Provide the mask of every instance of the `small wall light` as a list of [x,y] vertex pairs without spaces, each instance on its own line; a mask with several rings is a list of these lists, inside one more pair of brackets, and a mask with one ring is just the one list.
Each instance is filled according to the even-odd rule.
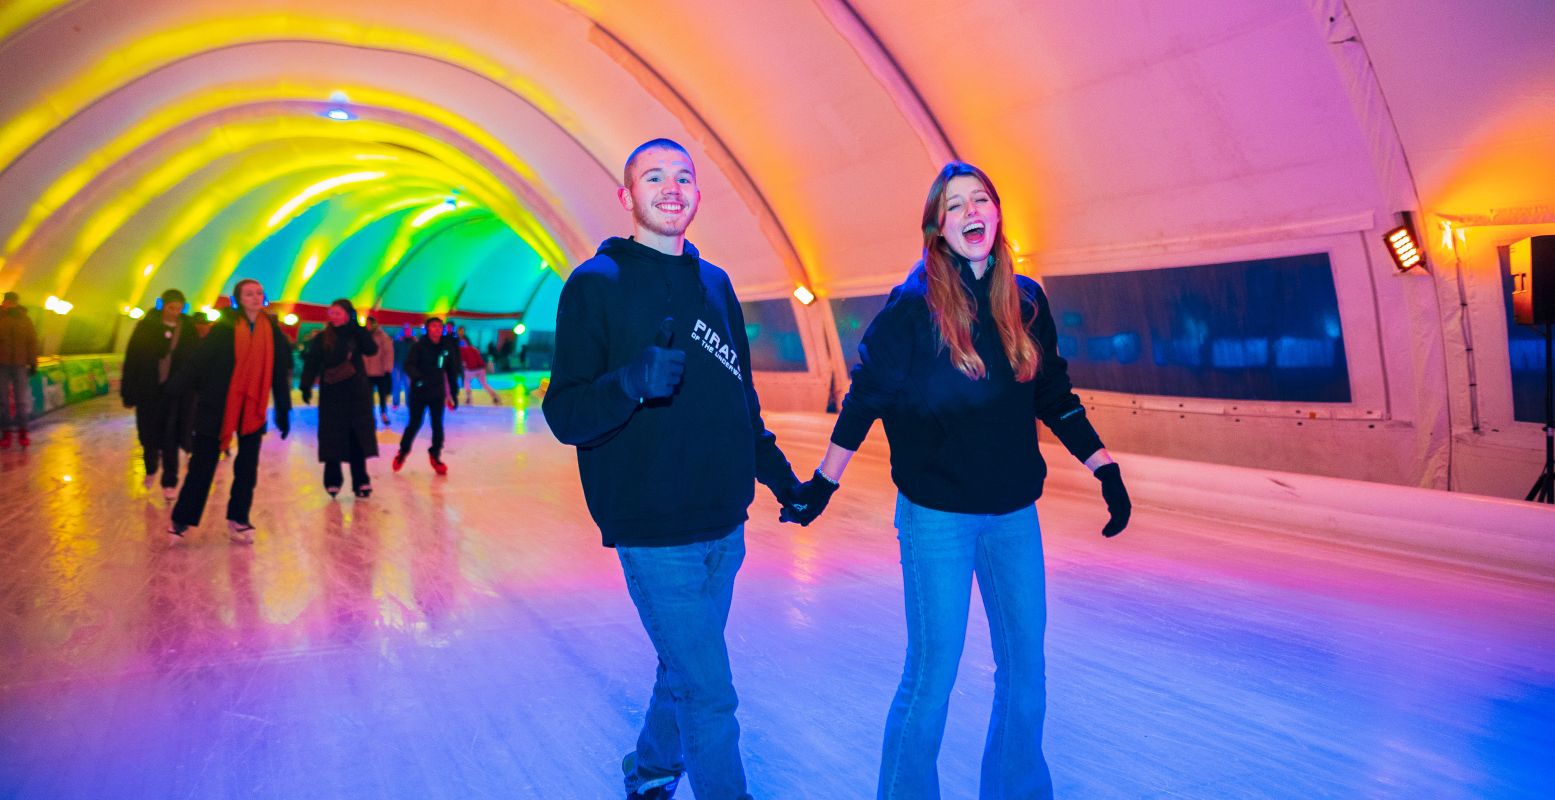
[[1402,272],[1424,264],[1424,255],[1419,245],[1419,241],[1413,226],[1410,212],[1400,212],[1401,223],[1384,234],[1384,242],[1398,270]]

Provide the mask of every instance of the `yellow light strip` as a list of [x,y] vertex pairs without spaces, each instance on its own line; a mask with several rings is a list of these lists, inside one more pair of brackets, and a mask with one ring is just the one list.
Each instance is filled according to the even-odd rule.
[[[335,250],[368,224],[395,210],[425,203],[429,197],[424,190],[407,199],[405,192],[417,189],[436,191],[441,188],[430,183],[415,185],[401,183],[391,187],[361,188],[341,199],[343,206],[338,212],[334,210],[313,230],[298,251],[297,261],[287,273],[287,281],[276,296],[284,302],[296,302],[321,267],[328,264]],[[239,259],[272,232],[252,226],[245,236],[252,244],[239,250]],[[383,194],[388,194],[390,199],[386,201]]]
[[379,171],[366,171],[344,174],[320,181],[308,187],[281,205],[266,221],[266,227],[273,229],[284,220],[289,220],[298,207],[313,198],[337,188],[348,184],[381,179],[386,173]]
[[[506,191],[506,187],[460,151],[407,129],[363,120],[346,127],[312,116],[229,125],[210,132],[199,142],[177,153],[166,163],[155,168],[84,224],[72,253],[56,262],[55,276],[63,291],[87,257],[144,205],[219,156],[277,140],[312,138],[352,141],[364,137],[371,141],[402,145],[412,152],[427,152],[444,166],[437,171],[449,185],[460,185],[504,219],[531,246],[557,260],[563,252],[547,231]],[[161,259],[147,258],[134,263],[157,263]],[[417,172],[431,174],[425,167]]]
[[581,133],[579,121],[535,83],[513,73],[507,65],[448,39],[386,26],[380,22],[292,12],[260,12],[202,21],[117,44],[111,58],[102,58],[0,127],[0,171],[7,167],[19,156],[56,126],[140,76],[200,52],[277,39],[365,46],[414,54],[457,65],[514,92],[570,132]]
[[411,227],[416,228],[420,228],[428,222],[437,217],[455,210],[456,205],[445,202],[440,202],[435,205],[423,211],[414,218],[411,223]]
[[[186,98],[149,116],[63,174],[44,190],[17,228],[11,232],[0,255],[0,266],[23,247],[28,237],[119,160],[178,126],[191,124],[219,110],[236,105],[253,104],[298,96],[323,96],[324,86],[282,85],[224,87]],[[434,105],[371,89],[355,89],[356,96],[386,108],[421,117],[443,126],[480,145],[488,153],[518,175],[523,184],[518,187],[525,203],[548,219],[550,228],[575,255],[588,246],[581,238],[577,224],[562,213],[563,204],[539,183],[532,168],[477,126]]]
[[[219,255],[211,261],[212,266],[207,275],[207,286],[215,285],[217,293],[237,268],[243,257],[253,248],[259,245],[270,232],[257,215],[249,220],[246,230],[238,233],[228,232],[223,235],[224,245]],[[286,180],[288,184],[312,181],[320,169],[340,169],[339,164],[328,157],[332,154],[344,162],[362,154],[349,152],[346,145],[335,144],[340,152],[316,149],[311,153],[318,159],[308,164],[290,164],[291,170],[279,173],[280,178],[269,172],[273,182],[256,186],[244,185],[249,191],[239,196],[245,196],[267,185],[276,186],[275,181]],[[276,162],[266,151],[252,155],[242,163],[253,163],[260,171],[276,167]],[[131,304],[144,297],[149,283],[149,274],[143,274],[142,278],[136,281],[130,295]],[[170,256],[184,242],[178,242],[167,248],[164,259]],[[142,252],[161,252],[153,249],[156,243],[150,241]],[[284,196],[289,192],[284,189],[272,188],[270,192]],[[230,185],[226,178],[212,181],[212,185]],[[244,167],[237,165],[231,171],[235,173]],[[386,191],[389,187],[382,187],[375,191]],[[232,197],[229,201],[237,202],[239,197]],[[226,212],[226,206],[216,213]],[[365,189],[370,193],[376,190]]]
[[[228,207],[239,199],[268,185],[274,185],[271,191],[284,196],[295,191],[297,183],[311,183],[318,179],[320,170],[339,170],[338,160],[342,157],[325,149],[311,149],[312,162],[282,164],[265,150],[241,160],[223,175],[212,179],[196,199],[180,208],[175,219],[166,221],[147,237],[140,255],[164,260],[186,240],[205,228]],[[196,293],[200,298],[220,293],[226,280],[233,272],[249,249],[258,245],[270,231],[256,215],[247,233],[228,235],[229,244],[213,263],[204,286]],[[135,289],[137,295],[144,293],[144,278]]]
[[70,0],[6,0],[0,3],[0,41],[3,41],[55,8],[64,4]]

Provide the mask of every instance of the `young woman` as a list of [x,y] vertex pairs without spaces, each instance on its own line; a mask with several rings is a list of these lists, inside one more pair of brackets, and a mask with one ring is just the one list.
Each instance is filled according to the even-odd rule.
[[272,418],[283,440],[290,434],[290,347],[278,321],[265,312],[267,302],[262,284],[250,278],[237,281],[232,294],[233,305],[203,333],[198,349],[188,363],[171,377],[164,391],[173,396],[191,393],[196,397],[192,427],[193,445],[185,478],[172,511],[168,532],[178,539],[201,521],[221,452],[229,450],[236,439],[236,453],[231,460],[233,474],[226,514],[230,539],[237,544],[253,544],[256,533],[249,516],[257,480],[262,438],[266,431],[266,412],[273,406]]
[[372,401],[372,386],[366,374],[365,358],[378,354],[378,344],[372,334],[358,323],[356,311],[348,299],[337,299],[327,309],[328,324],[309,341],[299,386],[304,403],[311,403],[314,383],[319,383],[318,445],[320,462],[324,464],[324,486],[333,498],[343,486],[342,461],[349,461],[355,497],[366,499],[372,490],[365,459],[378,456]]
[[931,186],[922,217],[923,257],[866,331],[849,390],[817,476],[801,489],[801,523],[818,516],[876,418],[883,420],[890,445],[908,626],[907,663],[887,720],[878,798],[939,798],[936,762],[963,644],[974,574],[989,618],[996,669],[994,706],[983,759],[981,798],[1051,798],[1053,788],[1041,747],[1045,702],[1044,654],[1045,585],[1037,501],[1047,472],[1039,450],[1036,423],[1039,419],[1099,478],[1112,517],[1102,533],[1112,537],[1126,526],[1131,507],[1118,470],[1087,418],[1056,349],[1055,327],[1045,294],[1033,280],[1016,274],[1002,231],[999,197],[984,172],[956,161],[943,168]]

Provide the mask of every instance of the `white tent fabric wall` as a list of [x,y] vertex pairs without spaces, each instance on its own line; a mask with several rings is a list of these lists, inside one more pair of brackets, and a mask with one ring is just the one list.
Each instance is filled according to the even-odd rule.
[[[796,307],[807,371],[758,374],[768,408],[818,410],[846,388],[846,366],[832,300],[881,293],[900,280],[919,251],[918,212],[932,173],[951,154],[985,168],[998,183],[1023,268],[1043,279],[1324,253],[1331,261],[1350,383],[1349,402],[1246,402],[1084,390],[1092,415],[1115,450],[1520,498],[1543,457],[1539,424],[1515,420],[1498,247],[1531,234],[1555,233],[1555,11],[1549,0],[1261,0],[1104,0],[1094,3],[791,0],[781,3],[686,0],[671,15],[651,4],[529,0],[246,2],[225,0],[59,1],[16,6],[1,16],[0,187],[0,287],[41,296],[62,291],[57,270],[95,218],[133,185],[125,174],[173,160],[193,137],[165,136],[99,165],[92,161],[142,122],[205,102],[214,106],[173,131],[234,131],[260,107],[312,115],[332,84],[374,93],[362,116],[436,140],[456,118],[491,137],[466,153],[575,260],[600,237],[625,229],[609,185],[623,155],[644,138],[667,134],[690,145],[703,173],[704,210],[691,236],[751,300],[785,299],[797,283],[817,290],[820,302]],[[1400,211],[1411,211],[1427,247],[1427,269],[1397,274],[1380,241]],[[103,274],[140,269],[132,247],[106,246],[67,287],[79,308],[92,305]],[[174,188],[121,225],[157,230],[180,211]],[[59,177],[83,162],[97,164],[96,178],[68,196],[46,195]],[[39,208],[50,212],[31,238],[11,239]]]

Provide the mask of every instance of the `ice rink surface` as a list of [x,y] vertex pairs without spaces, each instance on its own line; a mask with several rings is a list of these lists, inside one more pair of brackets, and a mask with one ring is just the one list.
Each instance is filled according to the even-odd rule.
[[[377,493],[368,501],[327,498],[314,457],[313,409],[299,409],[290,441],[265,440],[251,548],[229,544],[220,520],[228,470],[223,466],[203,528],[170,547],[161,490],[144,486],[131,415],[107,398],[51,414],[35,430],[31,450],[0,452],[0,797],[33,800],[76,798],[619,798],[619,759],[634,743],[655,665],[612,552],[602,548],[584,507],[572,451],[550,437],[537,406],[466,408],[451,416],[447,478],[434,477],[421,450],[397,476],[384,458],[370,462]],[[1555,797],[1555,574],[1472,536],[1447,548],[1417,547],[1308,524],[1282,526],[1238,512],[1240,470],[1181,462],[1183,475],[1226,470],[1224,513],[1170,507],[1170,470],[1135,470],[1120,456],[1138,501],[1132,526],[1115,541],[1098,536],[1105,514],[1098,492],[1059,446],[1046,448],[1056,476],[1040,507],[1049,578],[1047,754],[1060,798],[1401,798],[1527,800]],[[872,798],[883,726],[906,644],[886,448],[877,428],[822,521],[806,529],[776,523],[777,504],[758,486],[729,632],[749,779],[757,798]],[[992,661],[984,612],[976,601],[939,767],[947,798],[973,798],[992,691]],[[802,476],[816,463],[831,425],[826,415],[771,414],[768,421]],[[1501,501],[1468,506],[1494,532],[1497,508],[1527,514]],[[1376,516],[1376,531],[1395,534],[1413,522]],[[390,454],[398,433],[381,429],[380,444]],[[1359,496],[1397,488],[1355,483]]]

